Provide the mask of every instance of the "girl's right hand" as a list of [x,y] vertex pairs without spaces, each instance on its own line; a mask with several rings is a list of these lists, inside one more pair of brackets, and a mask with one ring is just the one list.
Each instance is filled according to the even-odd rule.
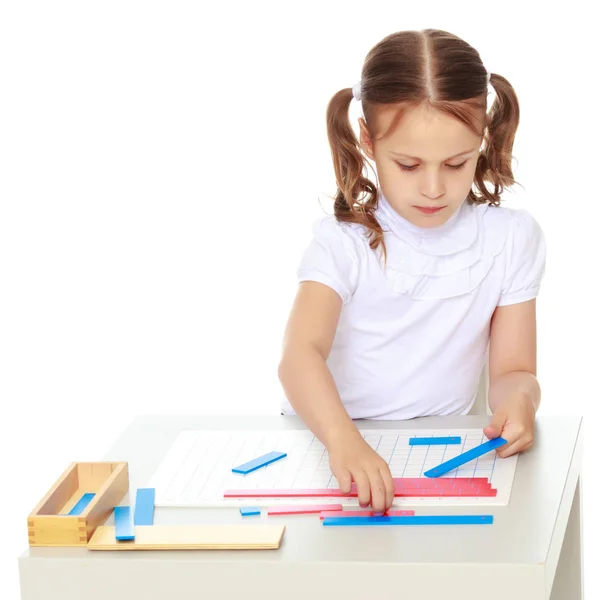
[[391,507],[394,497],[395,487],[388,464],[365,440],[357,430],[340,437],[330,444],[328,449],[330,469],[337,480],[342,493],[346,494],[350,492],[353,480],[356,485],[360,506],[365,508],[371,504],[373,512],[377,515],[382,514]]

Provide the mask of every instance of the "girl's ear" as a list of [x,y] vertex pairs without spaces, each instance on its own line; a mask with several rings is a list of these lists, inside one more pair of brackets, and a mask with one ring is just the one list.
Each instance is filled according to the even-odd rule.
[[362,117],[358,119],[360,131],[360,146],[363,151],[371,160],[375,160],[372,143],[367,129],[366,123]]

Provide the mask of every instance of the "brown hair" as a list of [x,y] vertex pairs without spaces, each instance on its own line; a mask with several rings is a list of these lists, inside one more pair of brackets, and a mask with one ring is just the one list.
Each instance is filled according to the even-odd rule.
[[[496,94],[491,110],[487,113],[487,72],[477,51],[459,37],[441,30],[426,29],[421,31],[400,31],[387,36],[374,46],[367,55],[361,72],[361,101],[365,122],[371,139],[378,140],[390,134],[408,109],[426,105],[458,119],[485,140],[485,147],[478,157],[474,179],[478,194],[471,189],[466,200],[471,203],[486,203],[498,206],[503,188],[515,184],[511,166],[513,142],[519,121],[519,105],[515,91],[506,78],[494,73],[490,81]],[[358,140],[350,124],[349,109],[354,94],[351,87],[337,92],[328,103],[326,114],[327,130],[337,185],[334,201],[334,214],[338,220],[362,224],[369,230],[370,246],[374,251],[380,244],[386,255],[382,228],[373,214],[378,202],[377,186],[362,174],[366,164]],[[377,106],[399,104],[397,113],[387,132],[377,139],[374,129]],[[493,183],[492,193],[485,186],[485,180]],[[484,132],[478,127],[483,120]]]

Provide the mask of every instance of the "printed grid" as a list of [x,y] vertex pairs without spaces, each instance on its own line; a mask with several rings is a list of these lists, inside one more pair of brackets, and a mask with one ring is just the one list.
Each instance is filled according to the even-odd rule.
[[[235,506],[248,505],[263,506],[279,504],[341,503],[348,506],[358,506],[357,498],[247,498],[223,498],[224,490],[257,489],[277,489],[338,488],[338,484],[329,467],[329,456],[324,446],[309,430],[254,431],[206,431],[186,430],[179,435],[147,485],[156,488],[156,506]],[[488,440],[479,429],[451,430],[381,430],[365,429],[360,431],[366,441],[388,462],[392,476],[402,478],[423,477],[423,472]],[[462,505],[484,504],[505,505],[509,502],[517,455],[500,460],[494,450],[446,474],[443,477],[486,477],[499,492],[496,497],[443,498],[395,497],[394,505]],[[273,450],[287,452],[287,457],[246,475],[231,473],[232,468]],[[409,438],[429,436],[461,436],[461,445],[410,446]]]

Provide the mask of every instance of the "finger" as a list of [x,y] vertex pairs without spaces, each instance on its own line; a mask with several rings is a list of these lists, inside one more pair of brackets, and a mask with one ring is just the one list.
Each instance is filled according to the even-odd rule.
[[371,496],[370,484],[369,479],[367,475],[364,471],[360,470],[352,471],[351,472],[354,480],[356,484],[357,492],[359,503],[362,508],[366,508],[369,504]]
[[502,458],[506,458],[516,453],[521,452],[530,448],[533,444],[533,435],[529,434],[523,434],[513,441],[497,449],[497,454]]
[[338,469],[333,473],[337,480],[340,491],[344,494],[350,493],[351,489],[352,479],[351,474],[346,468]]
[[488,425],[483,429],[484,433],[488,439],[494,439],[502,435],[506,424],[506,417],[500,411],[492,416]]
[[382,515],[387,507],[385,506],[386,498],[385,485],[379,469],[375,467],[368,474],[370,483],[371,493],[371,503],[373,511],[376,515]]
[[506,447],[506,445],[501,449],[497,449],[497,455],[501,458],[506,458],[520,451],[522,445],[519,440],[510,445]]
[[506,443],[496,449],[497,455],[504,457],[508,455],[507,451],[513,452],[514,448],[510,448],[519,441],[525,434],[525,426],[511,422],[506,423],[502,436],[506,441]]
[[388,465],[386,464],[380,469],[380,473],[384,483],[385,489],[385,510],[388,510],[392,505],[394,500],[395,494],[395,484]]

